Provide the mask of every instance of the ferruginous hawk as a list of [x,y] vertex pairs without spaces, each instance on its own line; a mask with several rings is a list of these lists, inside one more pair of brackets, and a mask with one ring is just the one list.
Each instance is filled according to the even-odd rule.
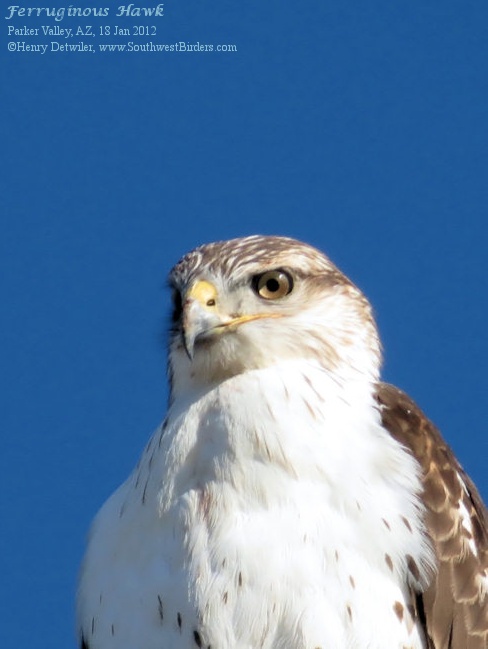
[[475,488],[432,423],[401,390],[379,382],[380,344],[370,305],[358,289],[318,250],[289,238],[254,236],[201,246],[183,257],[169,275],[175,301],[169,347],[170,397],[167,418],[148,443],[133,473],[102,507],[93,524],[80,578],[77,608],[79,644],[86,649],[488,649],[488,527],[486,511]]

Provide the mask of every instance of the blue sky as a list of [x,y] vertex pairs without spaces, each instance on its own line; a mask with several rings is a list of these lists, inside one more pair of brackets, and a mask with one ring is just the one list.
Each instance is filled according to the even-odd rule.
[[[76,578],[89,522],[102,502],[127,475],[151,432],[164,416],[167,393],[164,344],[169,301],[164,282],[169,269],[184,252],[203,242],[254,233],[291,235],[322,248],[362,288],[374,305],[385,349],[384,377],[408,391],[441,429],[486,499],[488,495],[486,423],[487,361],[486,337],[488,92],[487,79],[488,8],[485,2],[333,2],[307,3],[168,0],[155,37],[133,42],[236,44],[236,53],[35,53],[7,51],[7,27],[53,25],[51,18],[5,20],[1,39],[2,235],[0,242],[2,308],[2,414],[0,571],[3,618],[0,644],[17,648],[74,647],[73,606]],[[109,18],[63,19],[62,27],[117,25],[116,4],[108,0]],[[124,26],[154,24],[155,19],[126,19]],[[129,38],[96,39],[92,42],[127,42]],[[53,37],[13,40],[50,43]]]

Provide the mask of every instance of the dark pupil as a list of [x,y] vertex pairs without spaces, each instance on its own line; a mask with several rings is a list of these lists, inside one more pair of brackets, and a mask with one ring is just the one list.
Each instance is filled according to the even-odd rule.
[[274,279],[269,279],[266,283],[266,288],[267,288],[269,292],[274,292],[278,291],[280,285],[279,284],[278,280]]

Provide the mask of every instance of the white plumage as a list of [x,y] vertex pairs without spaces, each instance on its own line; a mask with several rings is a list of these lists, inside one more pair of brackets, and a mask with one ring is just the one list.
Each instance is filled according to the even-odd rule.
[[[170,276],[177,300],[170,350],[171,400],[166,420],[151,438],[134,472],[104,505],[94,522],[80,580],[78,604],[79,645],[91,649],[252,649],[421,649],[430,646],[414,595],[426,590],[438,562],[425,523],[420,464],[385,428],[376,396],[379,365],[379,345],[369,308],[361,293],[319,253],[289,239],[255,237],[203,247],[183,259]],[[282,277],[265,274],[280,270],[289,291],[276,297]],[[462,522],[469,527],[469,512],[465,509]],[[258,285],[264,274],[264,298]]]

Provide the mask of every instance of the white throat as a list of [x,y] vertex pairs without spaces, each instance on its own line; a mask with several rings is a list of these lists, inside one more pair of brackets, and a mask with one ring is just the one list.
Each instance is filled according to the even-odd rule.
[[[328,646],[356,646],[352,639],[358,627],[349,633],[341,621],[345,613],[334,608],[336,599],[353,601],[370,588],[372,578],[383,584],[388,597],[405,597],[394,583],[393,574],[406,574],[404,556],[412,556],[425,579],[429,556],[414,495],[421,492],[414,460],[383,430],[373,398],[373,384],[361,377],[343,382],[311,364],[296,361],[234,377],[199,396],[175,400],[169,414],[167,431],[154,438],[146,454],[146,467],[152,461],[151,477],[145,482],[143,464],[139,482],[162,520],[169,519],[178,530],[189,582],[191,607],[201,616],[200,629],[209,643],[241,648],[258,646],[266,636],[264,647],[284,646],[291,647]],[[357,567],[354,591],[342,566]],[[281,633],[296,640],[296,644],[275,644]],[[275,606],[276,626],[270,624],[270,609]],[[408,529],[399,512],[407,512]],[[162,461],[160,475],[153,470]],[[220,608],[225,593],[227,607]],[[244,616],[236,627],[235,616]],[[373,610],[361,614],[373,615]]]
[[[301,649],[333,647],[391,649],[393,637],[405,645],[421,649],[421,640],[399,624],[391,602],[408,602],[406,556],[412,557],[424,582],[430,553],[423,535],[417,498],[420,486],[414,461],[383,429],[373,398],[373,384],[365,379],[342,383],[311,363],[293,361],[271,368],[246,372],[200,394],[177,395],[163,427],[150,440],[133,475],[103,507],[94,530],[107,545],[98,544],[97,557],[87,557],[84,573],[93,590],[85,599],[84,617],[103,606],[99,596],[113,590],[133,613],[129,622],[116,609],[107,616],[118,631],[112,645],[110,627],[98,631],[114,649],[131,649],[137,645],[137,629],[143,626],[148,649],[181,649],[183,635],[190,645],[227,649]],[[375,637],[366,637],[369,629],[378,629]],[[164,618],[158,619],[158,607],[164,608]],[[155,620],[150,624],[148,609]]]

